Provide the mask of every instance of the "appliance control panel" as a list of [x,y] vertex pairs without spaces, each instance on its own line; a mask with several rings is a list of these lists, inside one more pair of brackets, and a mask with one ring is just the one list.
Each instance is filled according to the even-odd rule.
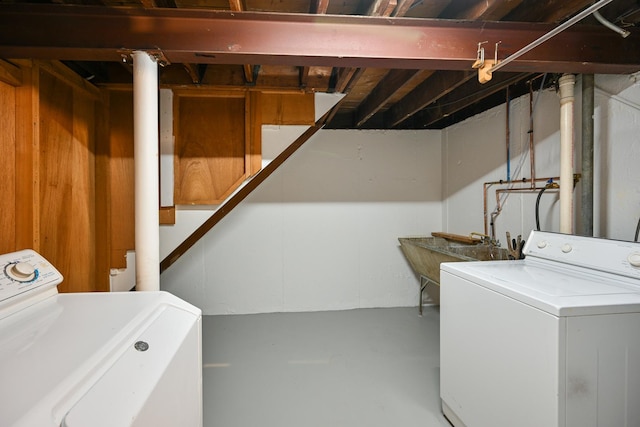
[[533,230],[530,235],[524,249],[524,254],[528,257],[532,257],[554,261],[634,278],[640,279],[640,243],[571,235],[558,233],[544,232]]
[[0,303],[21,294],[38,290],[42,290],[57,286],[64,279],[59,271],[54,267],[43,257],[33,250],[28,249],[12,253],[0,255]]

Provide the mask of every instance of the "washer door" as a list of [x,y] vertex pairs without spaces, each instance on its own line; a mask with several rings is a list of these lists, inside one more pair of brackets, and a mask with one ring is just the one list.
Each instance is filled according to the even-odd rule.
[[156,320],[133,340],[131,344],[109,369],[69,411],[62,422],[62,426],[69,427],[91,426],[98,427],[127,426],[174,426],[179,425],[202,426],[201,318],[191,313],[172,306],[162,306]]

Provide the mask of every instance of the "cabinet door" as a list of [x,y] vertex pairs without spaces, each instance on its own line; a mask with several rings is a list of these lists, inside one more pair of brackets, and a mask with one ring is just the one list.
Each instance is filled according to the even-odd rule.
[[183,91],[174,93],[175,174],[175,183],[174,204],[219,204],[241,184],[249,175],[250,144],[248,128],[248,97],[245,92],[231,93],[209,93]]

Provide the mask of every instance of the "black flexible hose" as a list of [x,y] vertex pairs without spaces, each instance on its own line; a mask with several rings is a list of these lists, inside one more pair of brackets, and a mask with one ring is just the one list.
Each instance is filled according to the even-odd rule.
[[536,229],[538,231],[540,231],[539,209],[539,205],[540,201],[542,195],[546,189],[547,188],[542,188],[538,194],[535,207],[535,211]]
[[636,229],[634,240],[634,242],[638,242],[638,238],[640,233],[640,218],[639,220]]

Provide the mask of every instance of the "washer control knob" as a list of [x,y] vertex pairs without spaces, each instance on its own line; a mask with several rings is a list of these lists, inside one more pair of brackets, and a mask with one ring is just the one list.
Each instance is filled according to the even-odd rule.
[[36,269],[33,265],[27,262],[19,262],[9,266],[8,270],[5,270],[8,276],[13,279],[20,282],[28,282],[35,278]]
[[627,259],[628,259],[629,263],[634,267],[640,267],[640,253],[638,252],[634,252],[629,255]]
[[561,248],[562,252],[564,253],[568,253],[572,251],[572,246],[570,244],[566,243]]
[[547,242],[543,240],[542,240],[537,243],[537,247],[540,249],[544,249],[547,245]]

